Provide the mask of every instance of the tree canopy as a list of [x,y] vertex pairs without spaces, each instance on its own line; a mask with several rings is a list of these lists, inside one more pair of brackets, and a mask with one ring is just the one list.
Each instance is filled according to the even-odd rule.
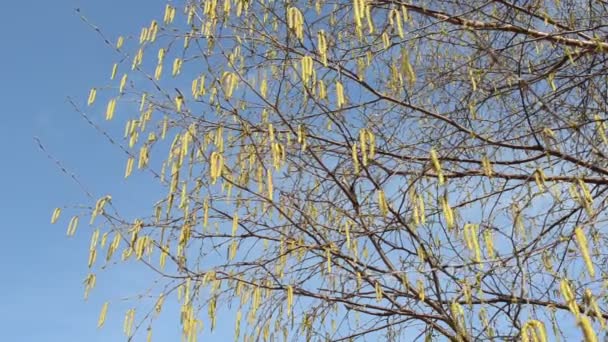
[[[124,331],[129,337],[153,322],[165,298],[178,299],[184,340],[192,341],[215,327],[221,307],[236,317],[235,338],[246,341],[451,340],[510,340],[539,341],[579,339],[594,341],[603,336],[608,316],[606,204],[608,186],[608,139],[606,135],[608,2],[567,0],[435,0],[413,1],[373,0],[336,1],[324,0],[195,0],[172,2],[138,34],[107,39],[102,28],[94,28],[117,54],[109,85],[92,88],[88,100],[92,125],[99,118],[125,121],[124,138],[105,135],[127,154],[125,177],[141,177],[144,172],[165,191],[156,198],[140,198],[151,209],[136,219],[125,218],[107,195],[91,205],[90,213],[75,213],[68,232],[74,234],[80,215],[104,224],[92,234],[87,290],[95,286],[95,270],[107,261],[136,259],[162,276],[156,304],[127,311]],[[103,325],[108,303],[102,309],[99,325]],[[98,94],[109,102],[98,104]]]

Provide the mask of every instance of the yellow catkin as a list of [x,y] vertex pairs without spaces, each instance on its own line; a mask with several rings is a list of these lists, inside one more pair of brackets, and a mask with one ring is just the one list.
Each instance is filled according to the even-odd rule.
[[176,96],[175,101],[176,110],[177,112],[181,112],[183,103],[183,97],[181,95],[177,95],[179,96]]
[[90,250],[92,250],[96,248],[99,238],[99,233],[100,233],[99,229],[96,229],[93,233],[91,237],[90,246]]
[[149,159],[149,152],[148,145],[143,145],[140,149],[138,161],[138,169],[140,169],[144,168],[148,165]]
[[471,305],[472,301],[472,296],[471,289],[467,281],[465,281],[462,287],[462,292],[465,300],[467,304]]
[[383,296],[383,292],[381,287],[380,282],[376,281],[375,286],[376,301],[378,302],[382,301]]
[[293,295],[294,291],[293,290],[293,286],[289,285],[288,287],[287,285],[287,304],[288,316],[291,316],[292,312],[293,300]]
[[368,154],[367,149],[368,151],[367,145],[367,141],[365,133],[362,129],[359,135],[359,140],[361,152],[362,162],[363,165],[366,166],[368,165],[368,161],[367,158]]
[[416,227],[420,225],[421,223],[419,209],[418,205],[415,202],[413,205],[412,211],[413,209],[412,215],[414,223]]
[[548,76],[548,82],[550,85],[553,91],[556,91],[557,88],[554,81],[555,75],[555,73],[550,73]]
[[87,105],[90,106],[93,104],[96,98],[96,94],[97,92],[96,88],[92,88],[89,93],[89,96],[87,101]]
[[163,140],[165,139],[168,128],[168,122],[169,124],[168,118],[169,117],[165,115],[163,119],[162,125],[161,138]]
[[104,207],[110,200],[111,202],[111,196],[107,195],[98,200],[94,209],[92,213],[90,222],[91,226],[93,224],[96,217],[104,213]]
[[583,194],[583,196],[586,202],[591,203],[593,202],[593,197],[586,183],[584,182],[580,179],[578,179],[577,182]]
[[425,294],[425,290],[423,281],[420,279],[419,279],[416,281],[417,285],[418,296],[421,301],[424,301],[426,297]]
[[400,38],[403,39],[405,36],[401,19],[401,15],[397,9],[392,9],[389,14],[389,22],[397,32]]
[[233,94],[236,89],[237,88],[239,79],[237,74],[230,72],[224,72],[221,79],[225,94],[227,100],[231,99]]
[[155,304],[154,310],[158,315],[162,310],[163,304],[165,299],[165,295],[162,293],[161,293]]
[[134,70],[140,66],[142,64],[143,60],[143,48],[139,48],[133,59],[132,66],[132,70]]
[[127,161],[125,173],[125,176],[123,177],[127,178],[131,175],[133,168],[134,163],[134,159],[133,157],[129,157]]
[[420,195],[419,194],[417,203],[418,205],[418,211],[420,218],[420,223],[425,224],[426,222],[426,213],[425,209],[424,198]]
[[586,183],[581,179],[577,179],[577,184],[580,191],[581,196],[577,196],[577,197],[580,202],[584,207],[589,216],[593,216],[593,197]]
[[320,30],[317,34],[317,48],[323,64],[326,68],[328,66],[327,51],[328,48],[324,30]]
[[135,309],[130,309],[126,312],[123,325],[123,330],[125,334],[125,335],[130,337],[132,335],[132,331],[135,315]]
[[317,82],[318,86],[318,96],[320,100],[326,100],[327,98],[327,91],[325,83],[322,79]]
[[178,58],[175,58],[173,63],[172,76],[174,77],[180,74],[181,72],[181,68],[183,63],[182,59]]
[[537,320],[528,320],[524,325],[521,332],[522,342],[526,342],[530,341],[537,342],[547,342],[547,337],[545,325],[541,322]]
[[115,63],[113,65],[110,79],[113,80],[114,80],[115,77],[117,73],[118,65],[119,64]]
[[378,205],[382,216],[386,217],[387,216],[389,211],[389,207],[386,199],[385,194],[383,190],[378,190]]
[[204,200],[203,205],[203,228],[207,228],[208,226],[209,208],[209,200],[207,196]]
[[88,274],[84,281],[85,287],[85,291],[84,296],[85,300],[87,299],[89,294],[90,290],[94,288],[96,283],[96,278],[95,274],[91,273],[89,274]]
[[273,186],[273,181],[272,172],[269,168],[267,171],[267,179],[268,197],[271,202],[273,199],[273,195],[274,191]]
[[482,163],[482,168],[484,172],[485,175],[490,178],[493,176],[493,171],[491,163],[488,157],[487,156],[483,156],[481,161]]
[[264,99],[267,98],[268,88],[267,83],[267,79],[265,78],[261,81],[260,88],[260,94]]
[[401,6],[401,10],[404,22],[408,22],[409,21],[408,8],[403,3]]
[[606,329],[606,321],[603,317],[603,313],[599,306],[597,301],[595,297],[593,295],[590,289],[586,289],[585,292],[585,298],[587,299],[590,306],[595,314],[595,319],[599,320],[602,329]]
[[360,8],[360,1],[358,0],[353,0],[353,12],[356,26],[359,27],[361,26],[361,21],[363,9]]
[[143,92],[141,96],[140,101],[139,111],[143,111],[145,103],[146,103],[147,93],[145,92]]
[[606,134],[606,125],[604,121],[602,119],[600,115],[597,114],[593,116],[596,123],[596,128],[598,133],[604,144],[608,144],[608,138]]
[[155,69],[155,71],[154,76],[155,80],[160,80],[161,76],[162,76],[163,66],[162,64],[158,64]]
[[362,164],[367,167],[369,160],[373,159],[375,152],[375,137],[372,132],[368,129],[365,128],[360,130],[359,135],[359,139],[361,150],[362,160]]
[[336,105],[340,108],[342,108],[346,103],[344,95],[344,88],[341,82],[337,80],[336,85]]
[[552,274],[554,273],[553,266],[552,257],[548,252],[544,252],[542,255],[542,257],[543,265],[548,272]]
[[146,38],[147,41],[153,42],[157,39],[156,38],[158,31],[158,24],[156,20],[153,20],[151,23],[149,28],[148,29],[148,34]]
[[230,14],[231,6],[231,1],[229,0],[224,0],[224,9],[223,7],[224,13],[228,16]]
[[107,242],[108,234],[108,232],[105,232],[102,236],[101,242],[100,243],[100,247],[103,248],[104,248]]
[[199,87],[198,82],[199,84],[199,78],[196,78],[192,81],[191,86],[191,92],[194,99],[197,99],[199,96]]
[[545,176],[542,170],[541,169],[537,169],[534,173],[535,182],[536,182],[538,188],[541,192],[545,190]]
[[169,24],[173,22],[174,18],[175,18],[176,8],[168,4],[167,4],[165,8],[165,11],[163,21],[165,24]]
[[382,39],[384,49],[388,49],[390,46],[390,39],[388,33],[385,31],[382,35],[381,37]]
[[568,189],[569,193],[574,200],[578,202],[580,201],[580,197],[576,189],[576,187],[573,183]]
[[472,90],[475,91],[477,90],[477,81],[475,77],[475,74],[473,69],[469,69],[469,72],[468,72]]
[[95,263],[97,254],[96,249],[91,249],[89,253],[88,264],[88,268],[91,268],[93,265]]
[[576,240],[582,255],[589,274],[591,278],[595,278],[595,272],[593,264],[589,253],[587,240],[585,234],[581,228],[576,226],[575,231]]
[[443,185],[445,181],[442,171],[442,168],[436,152],[434,149],[431,149],[430,154],[430,158],[435,172],[436,172],[439,182],[440,185]]
[[301,144],[301,150],[304,151],[306,150],[307,144],[306,133],[305,129],[303,125],[299,125],[298,127],[297,138],[298,143]]
[[353,162],[354,170],[355,174],[359,174],[360,172],[360,168],[358,154],[357,148],[357,144],[355,141],[352,146],[352,151],[351,151]]
[[238,249],[238,242],[239,241],[235,240],[230,244],[229,251],[229,261],[233,260],[236,256]]
[[365,15],[367,20],[368,28],[368,32],[369,34],[373,34],[375,30],[371,13],[371,6],[367,5],[365,9]]
[[598,340],[597,336],[588,317],[585,315],[580,315],[578,323],[581,328],[582,329],[585,342],[597,342]]
[[464,234],[466,242],[468,249],[474,252],[475,256],[474,260],[477,262],[481,262],[481,252],[478,241],[478,235],[477,233],[478,229],[478,225],[470,224],[465,224],[464,229]]
[[464,320],[465,316],[464,315],[464,311],[461,305],[456,302],[452,302],[450,306],[450,310],[457,326],[458,334],[462,336],[463,335],[465,334],[465,324]]
[[569,308],[572,313],[578,318],[580,314],[580,311],[572,290],[571,286],[568,280],[564,279],[563,278],[560,282],[560,289],[561,293]]
[[348,249],[352,248],[351,247],[350,229],[350,223],[346,222],[344,225],[344,231],[346,238],[346,244]]
[[455,221],[454,223],[453,211],[448,202],[446,196],[442,196],[440,200],[444,216],[448,229],[452,229],[454,227]]
[[142,44],[147,41],[148,35],[148,29],[147,27],[143,27],[140,32],[139,41],[140,44]]
[[108,261],[112,258],[113,254],[118,248],[120,245],[121,239],[121,235],[117,233],[116,233],[111,243],[108,247],[108,249],[106,257],[106,261]]
[[172,7],[171,12],[169,16],[169,23],[173,22],[175,17],[176,12],[176,8],[174,7]]
[[120,36],[119,36],[116,43],[116,49],[119,49],[123,46],[124,42],[124,37]]
[[78,225],[79,219],[78,215],[71,218],[71,219],[68,226],[67,233],[68,236],[73,236],[75,233]]
[[210,162],[210,176],[212,184],[215,184],[218,178],[220,178],[222,174],[223,164],[223,157],[220,153],[216,152],[211,153]]
[[124,74],[121,79],[119,87],[119,93],[121,93],[122,94],[126,85],[127,79],[127,74]]
[[236,211],[233,216],[232,229],[232,237],[235,237],[237,233],[239,221],[238,213]]
[[410,85],[412,85],[416,83],[416,72],[415,72],[411,62],[410,61],[410,56],[407,48],[401,48],[401,74],[405,75],[406,78]]
[[483,234],[487,252],[490,258],[494,258],[495,257],[495,253],[493,236],[492,231],[488,230],[485,230]]
[[307,85],[311,80],[313,76],[314,69],[313,68],[313,61],[312,57],[308,56],[304,56],[301,60],[301,76],[304,84]]
[[112,99],[108,102],[106,110],[106,115],[105,119],[108,120],[112,120],[112,119],[114,115],[116,104],[116,99]]
[[102,307],[99,315],[97,327],[100,328],[104,325],[107,312],[109,304],[108,302],[105,302]]
[[287,24],[290,29],[293,30],[296,36],[299,40],[303,40],[304,20],[303,16],[299,9],[295,7],[290,7],[288,10]]
[[[237,341],[239,340],[241,323],[242,314],[240,310],[238,310],[237,313],[235,323],[235,333],[234,331],[235,340]],[[226,1],[229,2],[229,0]]]
[[159,265],[161,269],[161,270],[165,268],[167,255],[168,255],[168,246],[164,246],[161,251],[161,252],[159,260]]
[[274,128],[272,123],[269,123],[268,126],[268,136],[269,140],[271,143],[274,142],[275,139]]
[[56,223],[61,213],[61,208],[55,208],[53,212],[51,220],[51,224],[52,224]]
[[163,63],[166,50],[162,48],[158,50],[158,60],[157,65],[155,70],[155,74],[154,76],[156,80],[159,80],[162,74],[163,67]]

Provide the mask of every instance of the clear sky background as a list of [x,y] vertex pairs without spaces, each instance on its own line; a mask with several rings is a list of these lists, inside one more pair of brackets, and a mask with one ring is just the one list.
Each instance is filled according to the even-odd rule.
[[[38,137],[49,152],[75,174],[96,199],[110,193],[117,207],[127,210],[123,214],[135,216],[141,210],[134,199],[147,197],[158,198],[141,178],[130,179],[128,189],[123,178],[125,157],[116,147],[109,144],[76,113],[66,99],[70,95],[83,109],[90,87],[110,85],[111,64],[119,57],[104,44],[96,32],[83,23],[74,9],[78,8],[112,40],[121,35],[138,35],[140,28],[155,18],[162,19],[165,0],[4,0],[0,8],[3,14],[0,26],[0,225],[0,341],[22,342],[123,341],[122,324],[125,311],[134,304],[123,300],[126,296],[139,294],[153,279],[139,267],[120,266],[98,273],[97,287],[92,292],[88,301],[83,300],[83,281],[88,273],[87,264],[90,230],[83,218],[75,238],[68,238],[65,233],[71,210],[66,210],[56,225],[49,224],[53,208],[90,203],[80,187],[39,150],[33,138]],[[154,326],[153,341],[180,341],[178,310],[169,306]],[[233,316],[218,319],[218,333],[203,340],[232,340]],[[111,302],[105,327],[99,331],[96,326],[100,308],[107,299]],[[88,113],[95,122],[103,123],[105,104],[100,98],[98,107]],[[115,124],[122,126],[120,107],[116,114]],[[144,340],[145,334],[139,334],[135,341]]]
[[[65,234],[70,212],[64,214],[58,224],[50,225],[50,216],[55,207],[89,203],[82,190],[39,150],[33,138],[38,136],[47,150],[77,176],[96,198],[111,193],[117,206],[136,213],[139,208],[126,205],[138,196],[147,196],[143,181],[126,189],[123,177],[125,157],[116,147],[110,145],[77,114],[66,100],[69,95],[79,104],[84,104],[90,87],[108,85],[111,65],[118,58],[103,42],[95,32],[82,22],[73,9],[78,8],[110,38],[115,39],[121,34],[138,34],[141,27],[148,24],[153,18],[162,19],[165,1],[161,0],[52,0],[2,1],[3,18],[0,22],[0,156],[0,213],[2,229],[0,255],[0,341],[123,341],[122,324],[125,311],[129,306],[121,300],[124,296],[138,294],[137,289],[150,282],[149,276],[140,272],[140,268],[118,267],[98,274],[98,285],[86,303],[83,299],[83,280],[87,274],[87,260],[90,231],[84,218],[75,237],[69,239]],[[173,311],[163,324],[155,325],[153,341],[179,341],[178,312]],[[100,307],[106,299],[111,301],[106,326],[99,331],[96,327]],[[105,102],[89,114],[96,122],[103,122]]]

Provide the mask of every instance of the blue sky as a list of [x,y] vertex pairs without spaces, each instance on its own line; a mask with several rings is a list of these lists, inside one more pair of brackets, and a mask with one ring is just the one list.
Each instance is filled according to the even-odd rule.
[[[82,0],[26,1],[5,1],[2,9],[5,14],[0,22],[0,104],[0,150],[2,158],[0,173],[0,214],[2,230],[0,256],[0,341],[64,341],[124,341],[122,322],[125,310],[135,304],[120,299],[141,293],[152,279],[138,267],[120,266],[98,273],[98,284],[87,302],[83,300],[83,280],[87,274],[87,262],[90,231],[83,220],[75,237],[69,239],[65,234],[70,211],[66,209],[57,225],[49,224],[54,207],[90,203],[81,189],[38,149],[33,137],[38,137],[49,152],[75,174],[96,198],[111,193],[115,205],[126,210],[126,215],[136,215],[142,208],[138,208],[134,199],[152,194],[143,178],[130,178],[128,191],[123,177],[125,157],[117,148],[109,144],[76,113],[66,99],[70,95],[78,104],[83,105],[91,87],[107,85],[112,63],[118,58],[103,42],[96,33],[80,20],[74,9],[78,8],[111,39],[128,34],[138,35],[140,28],[155,18],[162,18],[165,0]],[[179,341],[179,326],[176,311],[161,314],[162,323],[154,326],[154,341]],[[111,302],[105,328],[98,330],[96,324],[101,306],[107,299]],[[231,340],[233,316],[228,319],[222,318],[219,329],[229,327],[228,333],[220,332],[214,337]],[[95,122],[103,122],[103,105],[88,113]],[[125,120],[114,120],[120,126]],[[136,341],[144,340],[140,334]]]
[[[114,39],[120,34],[138,34],[140,28],[154,18],[162,18],[165,2],[161,0],[131,0],[77,1],[73,0],[29,1],[3,2],[3,18],[0,22],[0,89],[0,148],[3,166],[0,172],[0,213],[2,229],[0,300],[0,341],[125,341],[122,331],[123,314],[129,306],[119,300],[146,286],[149,277],[137,269],[118,267],[98,274],[98,285],[86,303],[83,299],[83,280],[88,272],[86,267],[90,230],[83,221],[75,238],[67,238],[65,232],[69,218],[67,212],[56,225],[49,224],[53,207],[88,203],[79,187],[40,152],[32,138],[39,137],[49,152],[79,177],[95,198],[111,193],[119,206],[136,213],[138,208],[123,205],[134,199],[133,186],[145,192],[137,182],[126,191],[123,178],[124,156],[87,125],[65,99],[72,95],[80,105],[85,102],[90,87],[108,84],[111,65],[116,58],[95,32],[85,25],[73,10],[78,7],[91,21],[100,26],[109,37]],[[168,316],[166,324],[154,330],[155,341],[179,340],[179,325]],[[98,330],[96,324],[101,304],[107,300],[112,301],[105,328]],[[103,113],[99,109],[88,114],[96,121],[101,122]]]

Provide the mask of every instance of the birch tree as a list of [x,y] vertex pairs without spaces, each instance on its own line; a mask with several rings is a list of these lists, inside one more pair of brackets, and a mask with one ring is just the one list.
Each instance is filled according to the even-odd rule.
[[[435,0],[413,1],[375,0],[184,0],[170,2],[141,31],[111,38],[95,28],[116,55],[116,63],[109,67],[109,82],[94,88],[75,105],[104,131],[103,119],[125,123],[124,136],[104,136],[123,149],[125,167],[112,170],[129,178],[148,176],[165,190],[155,198],[139,198],[150,208],[136,219],[124,217],[106,193],[85,212],[76,212],[68,224],[72,235],[79,221],[103,226],[92,233],[87,291],[95,285],[96,271],[106,264],[134,259],[163,278],[154,288],[159,301],[126,312],[125,329],[128,338],[143,335],[164,301],[178,300],[182,309],[167,314],[180,316],[184,339],[192,342],[214,329],[221,309],[235,318],[234,338],[245,341],[451,340],[596,341],[604,335],[608,316],[606,204],[608,186],[608,139],[606,135],[608,2],[568,0]],[[103,305],[99,325],[103,324],[110,303]]]

